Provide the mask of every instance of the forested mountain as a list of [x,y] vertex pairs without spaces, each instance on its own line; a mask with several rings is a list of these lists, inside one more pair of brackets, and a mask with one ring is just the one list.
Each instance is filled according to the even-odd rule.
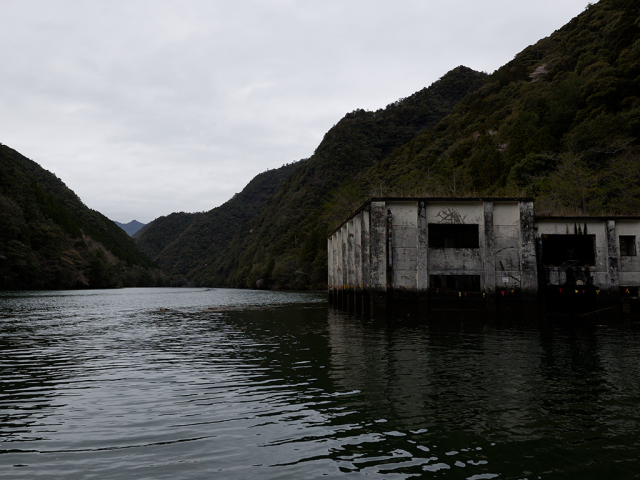
[[0,144],[0,289],[107,288],[121,286],[150,286],[162,281],[159,271],[152,272],[153,262],[138,249],[126,233],[103,215],[85,206],[75,193],[53,174],[10,148]]
[[550,36],[527,48],[492,75],[481,89],[465,98],[447,118],[390,155],[364,175],[358,186],[361,196],[367,195],[369,184],[384,184],[384,193],[411,195],[534,195],[538,213],[601,213],[640,214],[640,57],[640,3],[636,0],[600,0]]
[[[214,231],[230,232],[217,216],[196,217],[180,237],[180,243],[175,243],[160,257],[153,256],[172,276],[183,275],[190,284],[205,286],[218,285],[294,288],[323,287],[326,282],[326,232],[331,220],[345,209],[355,206],[351,198],[342,194],[342,190],[349,191],[364,172],[401,146],[445,117],[457,102],[481,85],[487,75],[460,66],[431,86],[375,112],[360,110],[348,114],[327,133],[313,155],[293,172],[269,200],[263,210],[253,218],[242,215],[242,208],[234,213],[236,233],[219,242],[212,235]],[[141,242],[148,235],[146,229],[138,244],[149,253],[153,251]],[[189,263],[181,263],[180,256],[189,258]],[[207,228],[212,234],[202,235]],[[191,246],[200,241],[200,246]],[[207,248],[206,256],[201,254]]]
[[640,213],[640,163],[638,139],[640,125],[640,3],[635,0],[603,0],[587,9],[558,31],[522,51],[514,59],[488,77],[461,66],[425,90],[375,112],[356,111],[347,115],[327,133],[312,157],[272,197],[262,213],[248,223],[220,254],[201,262],[190,279],[197,285],[259,286],[278,288],[324,288],[326,281],[326,233],[369,195],[419,196],[534,195],[538,213]]
[[174,213],[168,216],[158,218],[146,226],[134,236],[138,246],[159,264],[170,277],[173,285],[192,285],[202,269],[207,267],[208,263],[214,262],[235,235],[246,236],[252,233],[245,228],[248,221],[260,213],[269,199],[306,160],[301,160],[273,170],[269,170],[258,175],[239,193],[222,205],[204,213]]
[[143,251],[151,258],[157,259],[165,248],[177,239],[194,220],[196,218],[205,214],[203,213],[193,213],[177,212],[169,215],[160,217],[147,224],[137,232],[133,236],[138,247]]
[[133,220],[125,224],[115,221],[114,222],[118,227],[122,228],[125,232],[131,236],[132,236],[142,228],[146,225],[141,223],[135,220]]

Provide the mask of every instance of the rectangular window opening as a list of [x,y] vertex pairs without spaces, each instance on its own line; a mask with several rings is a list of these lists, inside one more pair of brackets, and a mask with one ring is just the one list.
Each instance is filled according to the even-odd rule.
[[555,234],[553,235],[542,235],[542,263],[544,266],[567,267],[574,267],[595,266],[595,235]]
[[621,256],[636,256],[636,237],[631,235],[619,235],[620,253]]
[[479,248],[479,229],[477,224],[428,224],[428,240],[429,248]]
[[429,275],[430,283],[430,287],[448,290],[471,292],[480,292],[480,275]]

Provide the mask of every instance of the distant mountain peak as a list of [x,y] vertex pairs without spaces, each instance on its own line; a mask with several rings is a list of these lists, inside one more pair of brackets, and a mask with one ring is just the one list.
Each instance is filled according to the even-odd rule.
[[124,230],[128,235],[132,236],[142,228],[146,225],[136,220],[133,220],[128,223],[124,224],[116,221],[114,221],[114,223]]

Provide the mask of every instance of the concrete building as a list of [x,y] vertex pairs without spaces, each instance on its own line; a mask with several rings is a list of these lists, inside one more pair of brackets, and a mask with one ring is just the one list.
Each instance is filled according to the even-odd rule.
[[365,203],[328,237],[328,281],[330,303],[351,311],[383,315],[389,311],[432,316],[465,310],[484,310],[491,314],[510,311],[531,312],[530,303],[540,304],[545,311],[595,311],[619,304],[621,296],[636,305],[640,280],[640,262],[636,259],[637,239],[640,235],[640,217],[535,217],[533,198],[374,198]]
[[539,297],[545,311],[572,312],[592,312],[620,306],[628,307],[629,313],[638,315],[638,287],[640,283],[640,261],[637,255],[638,250],[637,243],[640,238],[640,217],[540,217],[535,217],[539,277]]

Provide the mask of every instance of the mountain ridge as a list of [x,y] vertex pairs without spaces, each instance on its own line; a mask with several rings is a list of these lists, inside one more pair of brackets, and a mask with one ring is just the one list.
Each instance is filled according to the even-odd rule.
[[[525,49],[490,75],[459,66],[430,86],[375,111],[350,111],[327,132],[309,159],[256,176],[237,197],[208,212],[190,214],[181,212],[158,218],[135,234],[135,243],[161,266],[173,285],[298,289],[324,289],[326,285],[326,234],[370,196],[422,197],[533,196],[540,214],[640,214],[640,108],[640,3],[633,0],[604,0],[591,5],[564,26]],[[90,215],[80,200],[54,181],[45,191],[37,181],[47,182],[46,175],[36,170],[32,191],[37,204],[72,238],[90,235],[112,247],[121,258],[134,254],[114,240],[99,215]],[[20,215],[10,234],[20,239]],[[5,201],[0,211],[14,211],[11,202]]]
[[0,243],[0,289],[111,288],[121,286],[151,286],[162,283],[162,274],[154,268],[153,262],[138,250],[128,235],[102,214],[87,207],[76,194],[51,172],[7,146],[0,143]]
[[283,166],[277,169],[271,169],[257,175],[238,193],[222,205],[207,212],[195,213],[180,212],[161,217],[153,221],[140,231],[135,237],[136,244],[160,265],[170,277],[174,285],[183,286],[193,284],[194,270],[201,264],[206,264],[227,246],[232,237],[245,226],[247,222],[260,213],[273,194],[278,190],[291,174],[297,170],[306,160],[301,160]]
[[484,86],[460,102],[451,114],[433,129],[415,138],[368,172],[359,186],[363,193],[367,182],[385,181],[387,195],[404,191],[416,196],[445,195],[472,196],[477,194],[499,196],[521,195],[535,197],[540,212],[562,214],[637,213],[640,208],[638,184],[640,180],[638,137],[640,133],[640,100],[637,94],[640,77],[640,4],[627,0],[601,0],[551,35],[528,47],[491,75]]
[[114,222],[117,226],[121,228],[128,234],[133,237],[133,235],[146,225],[136,220],[133,220],[127,223],[122,223],[114,220]]
[[[253,234],[236,234],[216,257],[201,263],[187,274],[194,285],[301,289],[322,288],[326,285],[326,234],[369,196],[419,196],[423,197],[518,196],[534,197],[540,213],[573,214],[619,213],[636,215],[640,210],[640,154],[638,144],[640,129],[640,99],[636,92],[640,77],[640,4],[631,0],[604,0],[590,6],[564,26],[525,49],[489,76],[477,73],[471,88],[450,90],[464,92],[445,108],[438,89],[469,78],[470,71],[460,66],[430,87],[375,112],[357,110],[348,114],[328,131],[310,159],[270,198],[262,212],[242,227]],[[428,88],[435,90],[427,103],[421,103]]]
[[[174,261],[175,256],[162,255],[154,258],[166,269],[170,265],[172,276],[183,275],[183,283],[199,286],[254,286],[258,283],[264,288],[321,288],[325,282],[326,253],[322,254],[327,225],[326,216],[335,215],[327,205],[335,200],[330,193],[345,183],[353,182],[361,173],[384,158],[388,154],[443,118],[459,100],[482,84],[485,74],[463,67],[457,67],[430,86],[374,112],[359,110],[348,113],[327,132],[312,156],[296,169],[267,201],[263,210],[252,218],[248,218],[225,244],[218,245],[213,253],[184,265]],[[192,235],[196,238],[203,238],[202,231],[213,226],[205,220],[192,224],[182,238]]]

